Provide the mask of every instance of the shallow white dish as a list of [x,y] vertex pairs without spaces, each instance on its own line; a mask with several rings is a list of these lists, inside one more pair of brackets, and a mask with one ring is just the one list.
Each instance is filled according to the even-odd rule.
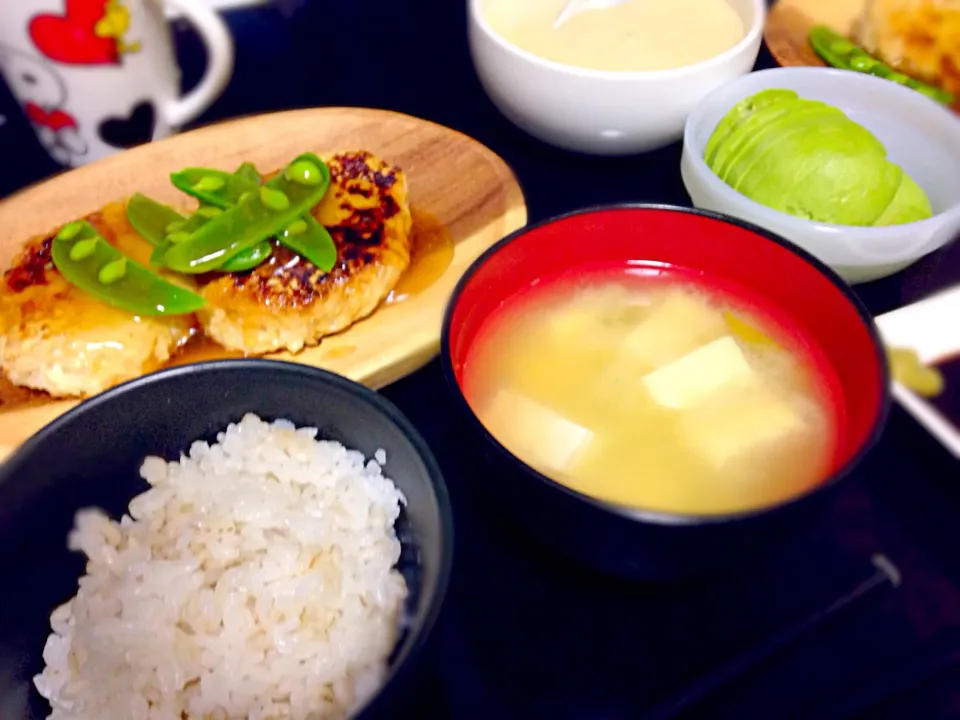
[[[872,76],[834,69],[797,67],[760,71],[735,80],[709,94],[689,116],[685,130],[681,168],[683,180],[694,205],[744,219],[777,233],[817,256],[850,283],[866,282],[893,274],[960,236],[960,119],[943,107],[912,90]],[[832,225],[791,216],[758,204],[729,187],[712,172],[703,160],[704,147],[719,121],[739,101],[769,87],[795,90],[801,97],[824,101],[844,111],[849,117],[874,133],[886,147],[890,159],[904,168],[927,192],[936,216],[920,222],[879,228]]]
[[[876,323],[886,344],[893,347],[902,347],[914,349],[924,364],[933,364],[960,353],[960,324],[956,320],[960,315],[960,286],[910,305],[885,314],[876,318]],[[960,428],[929,402],[898,383],[893,384],[893,394],[896,400],[955,456],[960,458]]]
[[522,129],[544,141],[565,149],[605,155],[629,154],[657,149],[680,139],[687,116],[701,99],[716,87],[751,70],[758,54],[766,11],[764,0],[727,0],[743,21],[746,32],[744,38],[731,49],[700,63],[670,70],[626,73],[592,70],[570,66],[543,59],[508,42],[493,31],[483,15],[484,0],[468,0],[468,31],[471,53],[478,76],[489,97],[505,116]]

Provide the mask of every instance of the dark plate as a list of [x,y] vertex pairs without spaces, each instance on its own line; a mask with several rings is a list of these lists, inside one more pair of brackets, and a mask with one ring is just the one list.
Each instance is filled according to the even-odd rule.
[[218,432],[250,411],[267,420],[282,418],[320,429],[321,438],[336,440],[371,457],[379,447],[387,452],[385,470],[405,495],[408,503],[396,525],[403,549],[399,565],[411,589],[406,610],[411,622],[391,657],[391,671],[383,690],[362,713],[363,718],[387,715],[407,701],[414,678],[412,673],[439,613],[450,574],[453,543],[452,517],[445,485],[435,460],[416,430],[393,405],[374,392],[334,374],[296,364],[262,360],[231,360],[181,367],[142,377],[88,400],[38,433],[0,468],[0,562],[7,587],[0,617],[0,716],[5,720],[45,718],[50,708],[32,687],[31,677],[42,670],[42,654],[51,612],[74,593],[85,564],[81,555],[67,551],[66,541],[76,510],[97,505],[118,518],[132,497],[148,488],[138,475],[143,457],[152,454],[175,460],[195,439],[213,440]]

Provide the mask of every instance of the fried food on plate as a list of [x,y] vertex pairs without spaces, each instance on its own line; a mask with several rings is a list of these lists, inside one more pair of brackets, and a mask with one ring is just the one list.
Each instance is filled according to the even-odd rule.
[[868,0],[854,30],[854,38],[864,49],[902,72],[939,87],[956,96],[960,96],[960,0]]
[[[13,384],[47,392],[58,397],[91,395],[155,369],[168,360],[189,337],[195,322],[192,316],[137,316],[99,301],[68,282],[54,266],[51,257],[53,234],[32,239],[4,274],[0,294],[0,369]],[[107,241],[114,245],[123,245],[133,231],[127,222],[123,203],[115,203],[86,218]]]
[[197,314],[207,335],[225,348],[250,354],[262,354],[280,350],[296,351],[318,343],[322,337],[337,333],[373,312],[392,290],[410,261],[412,223],[404,172],[366,151],[340,153],[324,158],[330,170],[330,189],[311,214],[329,230],[337,249],[337,262],[328,274],[276,242],[270,259],[248,273],[219,275],[200,290],[208,305]]
[[305,152],[266,179],[248,162],[234,172],[208,168],[188,168],[170,175],[174,185],[201,203],[188,215],[138,194],[29,242],[4,275],[0,294],[0,370],[13,384],[63,396],[89,396],[164,365],[201,327],[207,337],[228,350],[251,354],[301,350],[369,315],[387,297],[410,262],[412,221],[403,171],[365,151],[351,151],[323,158]]

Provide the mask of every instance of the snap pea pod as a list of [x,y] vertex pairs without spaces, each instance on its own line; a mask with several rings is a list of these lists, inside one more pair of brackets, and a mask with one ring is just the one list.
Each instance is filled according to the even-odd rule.
[[[260,173],[252,163],[243,163],[233,174],[234,181],[225,180],[221,187],[219,181],[223,175],[222,171],[197,168],[186,170],[183,174],[192,174],[191,181],[196,181],[189,191],[224,209],[236,204],[245,193],[257,191],[262,181]],[[278,242],[302,256],[327,273],[336,261],[336,248],[328,232],[308,213],[277,235]],[[218,269],[224,272],[242,272],[256,266],[251,264],[259,257],[261,262],[269,257],[271,249],[270,244],[262,244],[230,260]],[[310,166],[294,163],[286,170],[288,178],[293,174],[303,178],[308,184],[316,176],[315,182],[322,182],[322,177],[314,173]],[[217,186],[216,191],[205,193],[195,193],[193,187],[203,182],[204,172],[208,178],[219,178],[213,182],[207,181],[207,186]]]
[[[307,213],[293,222],[277,235],[278,242],[306,259],[325,272],[329,272],[337,260],[337,249],[329,233],[311,214]],[[309,185],[329,185],[329,173],[307,160],[300,159],[290,164],[284,171],[288,179]]]
[[[174,245],[176,241],[189,239],[195,231],[215,216],[204,212],[207,206],[201,206],[194,214],[183,220],[182,224],[173,231],[166,234],[161,243],[156,246],[149,259],[150,265],[161,266],[165,265],[165,254]],[[219,208],[213,208],[219,213]]]
[[239,253],[231,258],[219,268],[220,271],[228,273],[243,272],[254,269],[268,259],[272,253],[273,249],[270,241],[264,241],[253,247]]
[[171,269],[186,273],[202,273],[217,269],[234,256],[281,232],[295,220],[306,214],[324,195],[329,185],[329,169],[317,156],[309,153],[299,156],[282,172],[260,187],[259,192],[244,194],[235,206],[225,210],[195,231],[188,241],[174,244],[165,254],[165,262]]
[[234,174],[236,176],[242,180],[251,184],[252,185],[260,185],[262,182],[262,177],[256,167],[251,163],[246,162],[241,164]]
[[251,182],[245,170],[244,175],[208,168],[188,168],[170,174],[170,178],[175,187],[209,205],[225,209],[237,204],[243,194],[257,189],[259,182]]
[[829,65],[836,68],[869,74],[892,81],[910,88],[945,105],[951,105],[956,100],[950,93],[917,80],[897,71],[875,58],[846,38],[826,26],[821,25],[812,27],[809,34],[810,44],[819,56]]
[[[220,269],[222,272],[232,273],[249,271],[257,267],[270,257],[273,251],[273,247],[269,241],[264,241],[259,244],[230,258]],[[262,178],[259,172],[253,164],[245,162],[235,171],[234,175],[249,184],[252,189],[261,184]]]
[[152,245],[156,246],[162,243],[169,232],[167,228],[178,223],[183,223],[186,218],[168,206],[160,203],[138,192],[131,197],[126,206],[126,214],[129,222],[140,235]]
[[[220,269],[225,272],[242,272],[254,269],[268,259],[272,253],[273,248],[269,241],[264,241],[249,250],[242,252],[227,261]],[[253,187],[259,186],[262,182],[262,177],[253,163],[243,162],[233,174]]]
[[319,269],[328,272],[332,269],[337,259],[337,250],[332,238],[326,228],[311,215],[307,214],[292,223],[277,235],[278,242],[301,256],[312,263]]
[[110,244],[86,221],[78,221],[64,226],[52,242],[51,253],[53,263],[66,280],[81,290],[109,305],[140,315],[175,315],[192,313],[204,306],[206,301],[197,294],[169,282],[153,272],[135,263]]
[[[243,252],[232,258],[219,269],[225,272],[244,272],[254,268],[271,256],[272,252],[272,247],[269,242],[264,241],[258,245]],[[197,212],[177,230],[181,233],[191,233],[197,229],[206,222],[222,212],[223,208],[212,205],[201,205]],[[251,163],[243,163],[234,174],[246,183],[246,187],[252,190],[258,187],[261,181],[260,174]],[[157,249],[151,259],[152,264],[163,264],[163,256],[173,243],[165,239],[163,247]],[[222,199],[226,203],[228,199],[225,195]]]

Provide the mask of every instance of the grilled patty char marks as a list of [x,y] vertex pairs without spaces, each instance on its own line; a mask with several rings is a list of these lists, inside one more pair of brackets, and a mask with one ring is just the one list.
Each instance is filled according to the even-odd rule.
[[412,217],[408,205],[406,179],[402,171],[365,151],[340,153],[326,158],[331,174],[331,187],[321,202],[314,209],[313,216],[331,232],[339,256],[329,274],[276,243],[270,260],[250,272],[233,275],[212,275],[200,292],[210,303],[198,315],[207,335],[227,349],[256,355],[281,350],[295,351],[318,343],[323,337],[340,331],[373,312],[393,288],[410,262]]
[[[283,349],[296,351],[369,315],[393,288],[410,261],[411,223],[404,173],[366,152],[349,152],[330,157],[331,189],[312,213],[331,233],[338,249],[338,262],[327,274],[285,248],[276,246],[269,262],[249,273],[234,275],[209,274],[202,291],[211,304],[200,316],[209,335],[228,349],[257,354]],[[100,302],[67,282],[53,265],[50,253],[54,233],[30,240],[4,275],[0,290],[0,369],[10,382],[60,397],[92,395],[164,365],[196,330],[194,316],[138,317]],[[85,218],[108,241],[136,261],[147,266],[150,248],[127,222],[125,204],[118,201]]]
[[[138,317],[105,304],[81,291],[66,281],[53,265],[50,254],[54,234],[32,239],[4,274],[0,294],[0,369],[13,384],[48,392],[54,396],[84,396],[96,393],[161,366],[191,334],[194,322],[193,317]],[[112,244],[131,254],[129,247],[144,246],[127,222],[124,203],[115,203],[85,218]]]
[[954,109],[960,110],[960,0],[867,0],[855,25],[853,38],[867,51],[900,71],[941,88],[959,97]]

